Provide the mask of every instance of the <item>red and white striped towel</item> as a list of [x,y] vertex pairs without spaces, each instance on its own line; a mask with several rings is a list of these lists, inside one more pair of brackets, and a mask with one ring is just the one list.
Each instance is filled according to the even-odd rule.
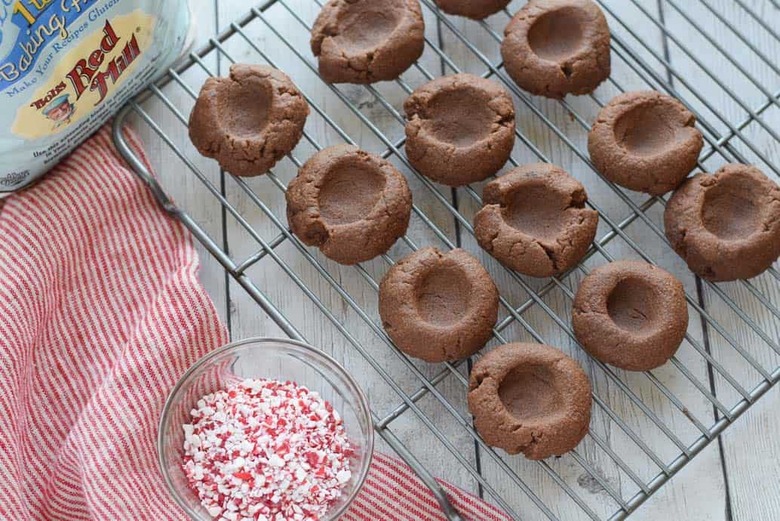
[[[181,374],[196,360],[228,339],[211,301],[197,280],[199,261],[184,227],[160,211],[146,188],[135,179],[114,150],[108,129],[104,128],[35,187],[8,198],[0,214],[0,519],[9,521],[44,520],[178,520],[186,518],[168,495],[158,470],[155,443],[159,415],[167,394]],[[403,463],[378,454],[365,487],[345,519],[350,520],[442,520],[435,499]],[[501,521],[508,519],[500,511],[468,494],[445,484],[457,508],[470,520]],[[136,138],[129,138],[140,149]]]

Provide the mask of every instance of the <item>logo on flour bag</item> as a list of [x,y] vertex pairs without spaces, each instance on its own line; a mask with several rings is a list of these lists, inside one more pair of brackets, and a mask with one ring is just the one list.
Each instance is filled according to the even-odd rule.
[[[32,102],[30,106],[40,111],[43,116],[54,122],[54,129],[70,123],[76,110],[75,104],[87,90],[99,94],[95,105],[102,103],[105,99],[110,87],[116,84],[122,75],[140,55],[141,51],[136,35],[132,35],[121,51],[112,58],[106,59],[120,43],[120,39],[110,21],[106,21],[99,47],[77,61],[74,67],[65,75],[65,79],[59,83],[43,97]],[[62,94],[68,87],[72,88],[74,100],[70,100],[70,94]]]
[[[43,66],[49,66],[47,83],[36,83],[27,102],[19,107],[11,131],[21,137],[29,139],[59,133],[87,118],[111,97],[112,92],[132,76],[132,71],[139,61],[150,39],[155,23],[149,16],[138,10],[111,18],[100,18],[88,10],[86,23],[99,26],[99,30],[94,29],[74,43],[63,47],[65,40],[56,40],[46,55],[41,57],[33,72]],[[52,54],[64,54],[55,61],[49,59]]]
[[185,0],[0,0],[0,96],[4,109],[0,114],[0,193],[22,187],[46,171],[110,118],[113,113],[175,59],[184,45],[189,24],[189,11]]

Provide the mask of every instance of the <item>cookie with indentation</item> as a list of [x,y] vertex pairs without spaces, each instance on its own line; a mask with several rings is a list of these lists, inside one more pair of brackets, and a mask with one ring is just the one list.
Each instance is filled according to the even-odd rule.
[[202,155],[216,159],[222,168],[233,174],[243,176],[254,176],[266,173],[282,158],[293,150],[300,140],[309,111],[308,104],[289,77],[275,68],[261,65],[233,64],[230,69],[230,77],[214,77],[207,80],[201,90],[190,116],[189,135],[192,142]]
[[524,165],[513,170],[486,185],[483,194],[483,208],[476,214],[474,223],[475,235],[480,246],[502,263],[512,269],[524,274],[537,277],[545,277],[559,274],[575,266],[586,253],[596,234],[598,223],[598,212],[585,207],[588,197],[581,183],[557,166],[541,163]]
[[552,98],[562,98],[569,94],[581,95],[592,92],[611,74],[610,43],[610,31],[605,17],[600,8],[591,0],[531,0],[516,13],[506,28],[501,51],[507,73],[521,88],[531,93]]
[[477,20],[481,20],[504,9],[509,4],[511,0],[434,0],[441,10],[449,14],[462,16]]
[[684,182],[673,195],[667,205],[664,217],[666,234],[675,250],[686,262],[691,270],[700,276],[713,281],[727,281],[753,278],[766,270],[780,257],[780,187],[756,167],[742,164],[730,164],[722,167],[713,175],[699,174]]
[[590,381],[580,365],[558,349],[540,344],[513,343],[500,346],[483,356],[472,369],[469,382],[468,407],[473,416],[475,427],[485,442],[492,446],[504,449],[509,454],[523,453],[527,459],[536,460],[562,455],[574,449],[588,432],[592,405]]
[[451,186],[460,186],[480,181],[499,171],[508,160],[513,149],[515,133],[515,112],[512,100],[507,91],[496,82],[469,74],[456,74],[435,79],[414,91],[406,100],[404,106],[407,120],[406,129],[406,154],[411,164],[422,174],[437,182]]
[[350,265],[370,260],[388,251],[406,231],[410,220],[412,197],[406,178],[388,161],[350,145],[337,145],[320,151],[304,164],[296,178],[291,181],[286,194],[288,222],[293,233],[306,245],[318,247],[326,257],[342,264]]
[[695,167],[703,145],[702,133],[695,128],[696,118],[679,100],[655,91],[635,91],[618,95],[602,108],[588,136],[588,148],[591,159],[597,169],[608,179],[629,189],[654,195],[660,195],[676,188]]
[[396,79],[422,55],[424,48],[424,22],[418,0],[330,0],[323,7],[313,26],[311,34],[311,48],[319,63],[319,71],[324,80],[330,83],[345,83],[366,84]]
[[592,271],[582,282],[575,297],[572,315],[573,330],[577,339],[586,351],[602,362],[630,371],[645,371],[661,366],[671,358],[679,347],[686,333],[689,319],[684,289],[681,282],[665,270],[644,262],[628,261],[617,261],[600,267]]
[[400,350],[413,357],[430,362],[439,362],[457,360],[471,356],[485,345],[491,336],[497,318],[499,299],[498,291],[490,276],[478,260],[464,250],[458,249],[443,253],[434,248],[428,247],[419,250],[402,259],[390,269],[381,282],[379,293],[379,311],[384,329]]

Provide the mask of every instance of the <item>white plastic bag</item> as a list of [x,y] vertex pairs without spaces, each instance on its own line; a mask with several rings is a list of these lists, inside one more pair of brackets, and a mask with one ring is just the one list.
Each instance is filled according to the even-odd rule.
[[176,59],[185,45],[190,19],[187,0],[0,0],[0,140],[0,193],[18,190],[42,175],[106,121],[125,102]]

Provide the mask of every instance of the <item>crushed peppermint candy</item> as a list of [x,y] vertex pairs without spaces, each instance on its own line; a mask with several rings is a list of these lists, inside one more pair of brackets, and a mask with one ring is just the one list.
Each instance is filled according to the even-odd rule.
[[340,414],[317,393],[295,383],[261,379],[248,379],[200,399],[191,413],[191,423],[182,426],[185,434],[183,468],[190,485],[212,517],[220,521],[316,521],[322,518],[342,494],[343,489],[351,479],[350,460],[352,453]]

